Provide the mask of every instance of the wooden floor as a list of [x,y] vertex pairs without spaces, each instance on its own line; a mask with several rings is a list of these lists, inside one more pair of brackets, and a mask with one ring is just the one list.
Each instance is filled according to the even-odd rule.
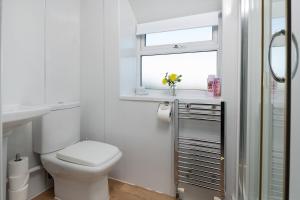
[[[145,189],[140,187],[130,185],[117,181],[113,180],[109,180],[110,200],[175,200],[175,198],[170,197],[166,195],[161,194],[151,191]],[[32,200],[54,200],[54,194],[53,189],[50,190],[45,192]]]

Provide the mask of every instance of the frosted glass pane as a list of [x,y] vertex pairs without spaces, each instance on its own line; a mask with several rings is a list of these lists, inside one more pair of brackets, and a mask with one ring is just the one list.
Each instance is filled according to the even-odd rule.
[[207,41],[212,40],[212,27],[201,27],[203,28],[198,28],[181,30],[165,32],[147,34],[146,37],[146,46],[155,46],[160,45],[177,44],[191,42]]
[[[280,41],[278,37],[276,41],[273,43],[277,45],[273,47],[272,48],[272,61],[271,59],[273,69],[276,74],[281,77],[284,77],[285,75],[285,52],[284,41],[285,41],[283,36],[280,37],[281,40]],[[285,29],[285,18],[283,17],[279,17],[281,18],[273,18],[272,21],[272,32],[273,34],[283,29]]]
[[152,56],[142,56],[142,85],[149,89],[167,89],[167,86],[162,85],[162,79],[166,72],[179,74],[183,75],[182,81],[178,85],[178,89],[207,89],[207,79],[208,75],[217,75],[217,51],[212,51],[210,52],[185,53],[181,54],[158,55]]
[[283,17],[281,18],[273,18],[272,21],[272,31],[273,35],[274,33],[279,31],[283,29],[285,29],[285,18]]
[[272,58],[271,60],[273,69],[276,75],[280,77],[285,77],[285,47],[272,47]]

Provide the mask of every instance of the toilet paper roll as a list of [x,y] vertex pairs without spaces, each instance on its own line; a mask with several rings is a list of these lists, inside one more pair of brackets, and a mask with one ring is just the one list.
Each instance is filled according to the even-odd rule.
[[9,179],[9,189],[12,190],[18,190],[24,187],[28,184],[29,178],[29,173],[19,176],[15,177],[11,177],[7,178]]
[[8,190],[9,198],[9,200],[28,200],[28,184],[26,185],[22,188],[18,190]]
[[8,166],[8,176],[11,177],[15,177],[22,176],[28,174],[29,169],[28,162],[28,157],[21,157],[22,160],[21,161],[17,161],[13,160],[9,161]]
[[163,103],[165,104],[160,104],[157,112],[158,119],[164,122],[170,122],[171,120],[171,105],[169,104],[167,104]]

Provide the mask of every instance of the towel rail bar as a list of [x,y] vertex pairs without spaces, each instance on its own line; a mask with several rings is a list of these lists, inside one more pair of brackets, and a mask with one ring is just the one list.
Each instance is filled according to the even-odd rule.
[[[225,199],[225,151],[225,103],[221,102],[220,104],[200,103],[186,103],[175,100],[173,104],[173,120],[174,150],[175,148],[174,157],[174,164],[175,168],[174,172],[176,188],[176,196],[177,200],[181,200],[179,193],[179,184],[185,184],[207,189],[217,192],[217,196],[221,199]],[[194,137],[190,137],[184,136],[179,133],[180,120],[194,120],[213,123],[220,123],[220,135],[219,140],[213,140]]]

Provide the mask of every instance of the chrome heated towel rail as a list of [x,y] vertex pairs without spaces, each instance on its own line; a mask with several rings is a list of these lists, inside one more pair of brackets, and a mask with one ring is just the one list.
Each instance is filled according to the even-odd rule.
[[[174,151],[175,182],[177,191],[176,196],[178,200],[180,199],[180,191],[179,184],[187,184],[215,191],[217,196],[221,199],[224,199],[225,193],[225,174],[224,167],[225,157],[224,153],[225,129],[224,121],[225,113],[225,103],[215,104],[193,103],[184,103],[175,99],[173,109],[173,124],[175,153]],[[194,120],[207,121],[216,123],[220,123],[220,136],[218,140],[203,139],[199,137],[190,137],[182,136],[179,130],[180,120]]]

